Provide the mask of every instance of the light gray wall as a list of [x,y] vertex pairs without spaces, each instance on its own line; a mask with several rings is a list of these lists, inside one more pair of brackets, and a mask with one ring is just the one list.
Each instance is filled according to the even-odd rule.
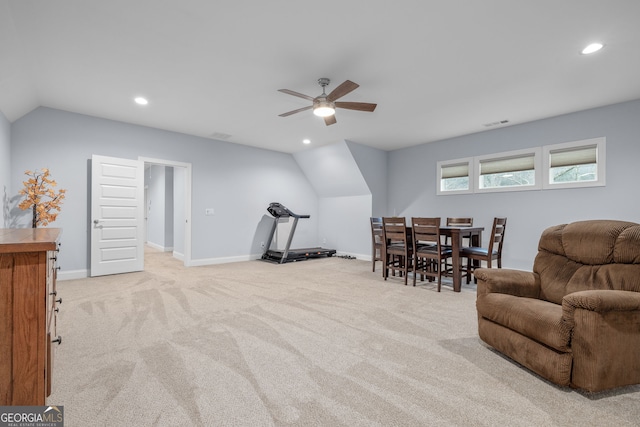
[[9,221],[9,209],[10,203],[9,199],[12,193],[11,184],[11,142],[10,123],[2,112],[0,112],[0,194],[2,201],[2,209],[0,213],[0,228],[7,228],[10,226]]
[[[317,246],[327,239],[326,246],[345,252],[369,254],[370,237],[364,205],[376,206],[376,200],[388,200],[386,210],[374,215],[435,216],[474,216],[476,224],[484,226],[488,234],[493,216],[507,216],[509,220],[505,247],[504,264],[508,267],[530,269],[536,252],[539,235],[547,226],[589,218],[613,218],[640,222],[637,183],[640,179],[637,163],[640,156],[640,104],[639,100],[432,143],[386,153],[350,142],[294,156],[224,142],[200,138],[45,108],[36,109],[11,125],[10,140],[11,170],[9,187],[13,198],[21,186],[23,170],[48,167],[61,187],[69,189],[61,215],[52,226],[63,228],[65,245],[61,258],[62,271],[88,269],[88,174],[91,154],[128,158],[149,157],[193,164],[193,259],[203,263],[231,261],[260,253],[260,242],[265,241],[272,222],[265,209],[270,202],[279,201],[295,212],[311,214],[311,219],[300,221],[292,247]],[[443,196],[436,196],[436,162],[590,138],[607,137],[607,187]],[[340,217],[358,211],[367,227],[353,226],[337,233],[341,226]],[[320,181],[325,177],[333,182],[322,189],[320,198],[298,164]],[[337,184],[345,179],[344,169],[355,182],[349,195]],[[0,148],[6,150],[7,122],[1,120]],[[204,209],[215,207],[215,216],[204,216]],[[29,224],[24,215],[17,218],[19,224]],[[376,175],[377,168],[383,170],[384,180]]]
[[173,227],[174,235],[173,254],[175,258],[184,259],[184,255],[185,221],[186,221],[184,209],[185,201],[185,178],[186,172],[185,168],[179,167],[174,169],[174,182],[173,186],[174,192],[174,222]]
[[336,197],[369,195],[370,191],[346,142],[342,142],[298,152],[293,155],[304,173],[310,181],[319,197]]
[[[389,196],[388,213],[403,216],[473,216],[475,225],[484,226],[487,231],[484,237],[486,243],[494,216],[506,216],[508,220],[503,258],[503,266],[521,269],[531,269],[537,250],[537,245],[541,232],[549,226],[580,220],[600,218],[640,222],[640,200],[638,186],[640,179],[640,100],[638,100],[475,134],[390,152],[389,157]],[[441,161],[592,138],[606,136],[606,186],[602,187],[436,196],[436,162]]]
[[363,195],[361,196],[339,197],[328,197],[320,198],[319,205],[319,211],[320,223],[319,236],[321,240],[321,246],[338,250],[338,254],[345,254],[364,259],[371,259],[371,231],[369,223],[371,213],[372,195]]
[[388,201],[387,193],[388,171],[388,152],[359,144],[350,141],[346,141],[348,147],[372,195],[372,211],[370,216],[380,217],[386,214]]
[[334,144],[295,153],[294,157],[320,197],[318,201],[320,211],[318,233],[320,246],[333,249],[343,253],[357,256],[370,253],[370,229],[368,223],[372,210],[372,203],[371,192],[356,161],[347,143],[344,141]]
[[174,242],[174,191],[173,187],[174,181],[174,167],[165,167],[165,204],[164,208],[165,212],[164,237],[164,244],[165,250],[173,250]]
[[147,187],[147,241],[153,247],[164,251],[167,246],[165,236],[166,210],[166,166],[152,165],[147,170],[148,174],[145,174],[145,184]]
[[[63,228],[63,249],[60,256],[62,271],[88,270],[88,247],[90,158],[92,154],[134,159],[140,156],[192,164],[192,257],[195,263],[212,263],[246,259],[249,254],[260,255],[260,242],[266,240],[271,221],[266,209],[270,202],[279,201],[292,208],[312,215],[312,219],[300,223],[293,242],[299,247],[316,245],[317,239],[318,198],[314,190],[291,155],[220,141],[201,138],[41,107],[15,121],[11,126],[12,192],[19,188],[23,170],[48,167],[61,188],[68,189],[59,219],[51,225]],[[215,208],[215,216],[204,216],[207,207]],[[18,220],[22,226],[28,223],[28,218],[21,216]]]

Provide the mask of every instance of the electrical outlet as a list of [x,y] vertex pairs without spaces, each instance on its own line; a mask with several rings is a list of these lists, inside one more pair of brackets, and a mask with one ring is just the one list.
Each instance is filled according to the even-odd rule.
[[216,213],[215,212],[213,208],[206,208],[205,211],[205,215],[208,216],[212,216]]

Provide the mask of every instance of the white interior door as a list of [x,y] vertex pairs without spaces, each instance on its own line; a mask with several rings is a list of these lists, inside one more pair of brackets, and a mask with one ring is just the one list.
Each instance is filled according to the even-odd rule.
[[96,276],[144,270],[144,161],[123,159],[92,155],[91,210],[91,277]]

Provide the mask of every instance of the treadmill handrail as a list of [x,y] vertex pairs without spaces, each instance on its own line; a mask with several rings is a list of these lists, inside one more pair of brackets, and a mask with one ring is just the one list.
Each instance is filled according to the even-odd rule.
[[310,215],[302,215],[296,214],[291,211],[283,205],[276,202],[272,202],[267,209],[270,214],[276,218],[284,218],[288,217],[301,218],[305,219],[306,218],[310,218]]

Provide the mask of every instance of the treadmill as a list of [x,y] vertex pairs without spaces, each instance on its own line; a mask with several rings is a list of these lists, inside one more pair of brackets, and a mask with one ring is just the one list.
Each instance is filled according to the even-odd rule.
[[[274,218],[274,222],[266,246],[266,250],[262,256],[262,260],[268,261],[280,264],[310,259],[310,258],[329,257],[333,256],[337,252],[333,249],[327,249],[319,247],[310,248],[292,249],[290,247],[296,229],[297,223],[300,218],[310,218],[310,215],[299,215],[294,213],[281,204],[275,202],[270,204],[267,210]],[[270,249],[271,244],[277,228],[280,218],[289,218],[293,218],[293,221],[286,245],[284,250],[276,250]]]

